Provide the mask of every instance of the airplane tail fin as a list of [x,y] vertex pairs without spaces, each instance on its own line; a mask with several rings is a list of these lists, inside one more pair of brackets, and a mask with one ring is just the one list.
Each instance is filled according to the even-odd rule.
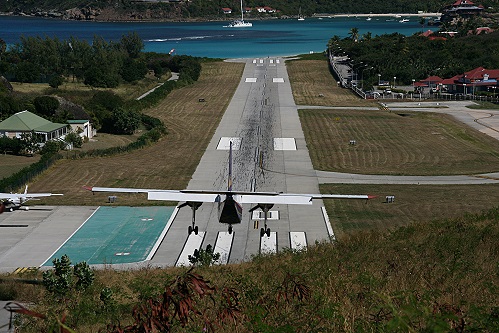
[[232,191],[232,141],[230,142],[229,157],[229,166],[228,183],[228,191]]

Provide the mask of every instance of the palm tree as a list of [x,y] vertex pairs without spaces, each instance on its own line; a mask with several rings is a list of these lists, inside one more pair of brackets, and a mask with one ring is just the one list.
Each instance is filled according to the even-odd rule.
[[421,26],[421,30],[423,33],[424,26],[426,22],[426,19],[423,17],[422,17],[419,22],[419,23]]
[[349,34],[351,39],[355,42],[357,42],[359,37],[359,29],[355,27],[353,27],[352,29],[351,27]]

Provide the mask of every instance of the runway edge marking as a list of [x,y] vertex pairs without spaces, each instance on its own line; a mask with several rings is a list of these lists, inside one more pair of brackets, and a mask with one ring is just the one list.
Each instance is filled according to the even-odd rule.
[[325,207],[321,207],[322,212],[326,226],[329,236],[331,239],[331,240],[335,241],[336,239],[334,232],[332,227],[326,210]]
[[173,223],[173,221],[176,217],[177,214],[179,210],[178,206],[176,206],[169,219],[166,226],[165,227],[154,245],[149,254],[144,261],[148,261],[152,259],[170,228]]
[[59,249],[63,247],[83,226],[100,208],[102,206],[98,206],[90,216],[73,232],[57,249],[40,265],[38,266],[41,267],[51,259],[53,255],[59,251]]

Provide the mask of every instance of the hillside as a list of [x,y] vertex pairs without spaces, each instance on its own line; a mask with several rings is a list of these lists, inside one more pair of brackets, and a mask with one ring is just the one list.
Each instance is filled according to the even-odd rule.
[[[203,331],[216,332],[429,332],[496,332],[499,325],[499,267],[496,262],[499,255],[499,208],[484,213],[456,219],[415,224],[386,233],[359,233],[346,237],[335,243],[318,244],[304,252],[283,252],[275,256],[257,257],[248,263],[228,266],[197,267],[192,272],[185,269],[159,269],[151,268],[135,271],[115,271],[108,269],[96,272],[96,282],[87,292],[75,291],[61,303],[40,286],[20,286],[12,282],[0,283],[0,297],[14,297],[19,301],[38,304],[36,310],[42,313],[52,313],[60,318],[66,312],[66,324],[78,332],[95,332],[108,326],[107,332],[121,332],[118,328],[133,324],[141,328],[131,329],[125,332],[153,332],[144,328],[149,325],[168,325],[164,332],[199,332]],[[46,331],[48,323],[56,321],[53,316],[50,320],[32,319],[20,332]],[[132,320],[132,307],[142,303],[135,313],[137,321]]]
[[[167,21],[190,20],[220,20],[239,15],[240,2],[236,0],[223,0],[219,1],[201,0],[184,1],[186,0],[142,1],[122,0],[118,1],[102,0],[91,1],[87,0],[44,0],[38,1],[21,0],[17,1],[0,1],[0,12],[18,15],[44,16],[74,20],[125,21],[142,20],[163,20]],[[300,10],[306,17],[316,13],[414,13],[418,11],[435,12],[452,2],[447,0],[429,0],[417,2],[406,0],[401,0],[385,2],[371,1],[358,2],[346,0],[333,1],[267,0],[263,2],[255,0],[245,0],[243,6],[253,8],[260,6],[270,6],[278,11],[272,14],[258,13],[255,9],[246,15],[250,19],[262,19],[276,17],[296,16]],[[483,0],[480,4],[492,11],[493,0]],[[233,8],[232,14],[222,14],[221,7]]]

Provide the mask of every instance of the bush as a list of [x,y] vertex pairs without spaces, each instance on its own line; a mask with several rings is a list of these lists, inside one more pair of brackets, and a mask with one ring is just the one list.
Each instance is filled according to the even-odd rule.
[[36,112],[41,115],[43,116],[52,117],[55,113],[55,112],[60,105],[59,101],[55,98],[50,96],[41,96],[35,98],[33,103],[35,107]]
[[108,121],[109,121],[107,128],[109,129],[110,133],[117,134],[124,134],[131,135],[137,130],[140,125],[141,117],[137,112],[121,109],[117,109],[112,112],[110,117]]
[[65,138],[65,142],[72,145],[75,148],[81,148],[83,143],[83,139],[81,136],[74,132],[71,132],[67,134]]
[[16,138],[11,139],[11,138],[5,136],[1,136],[3,137],[0,137],[0,152],[4,153],[4,154],[8,152],[12,154],[17,155],[19,154],[22,148],[22,145],[20,140]]
[[52,155],[56,153],[65,148],[65,143],[61,141],[47,141],[41,149],[39,154],[46,155]]
[[61,85],[62,85],[64,81],[62,77],[57,75],[55,76],[53,76],[49,81],[50,88],[51,87],[56,89]]
[[85,290],[93,284],[95,278],[94,273],[90,268],[86,262],[77,263],[72,269],[70,260],[67,255],[63,255],[60,260],[56,258],[53,259],[54,270],[43,272],[43,284],[49,292],[57,296],[63,297],[73,290]]

